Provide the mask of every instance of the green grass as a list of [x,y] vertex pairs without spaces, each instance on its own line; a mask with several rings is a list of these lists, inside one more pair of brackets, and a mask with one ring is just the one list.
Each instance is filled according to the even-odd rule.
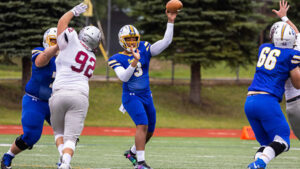
[[[216,64],[216,66],[210,68],[202,69],[202,78],[236,78],[236,71],[228,67],[225,62],[221,62]],[[171,74],[172,68],[171,61],[159,60],[155,58],[151,60],[150,67],[150,77],[157,78],[171,78]],[[0,78],[20,78],[22,74],[21,71],[22,69],[20,60],[16,58],[12,59],[17,65],[12,66],[0,65]],[[190,69],[189,65],[179,64],[175,64],[175,79],[190,79]],[[107,64],[102,57],[98,57],[95,72],[94,70],[94,75],[106,75],[107,68]],[[248,65],[248,66],[240,68],[240,75],[239,73],[240,78],[253,78],[254,73],[255,69],[255,65]],[[110,77],[115,77],[115,74],[111,68],[108,68]]]
[[[204,86],[202,89],[202,105],[189,104],[188,100],[189,86],[181,85],[174,86],[166,85],[151,85],[155,107],[157,112],[157,127],[172,128],[234,128],[239,129],[248,124],[247,120],[244,113],[243,107],[246,96],[247,86]],[[134,125],[128,114],[123,115],[118,109],[121,103],[121,98],[122,90],[121,83],[92,82],[90,85],[90,102],[89,109],[86,121],[86,125],[91,126],[106,126],[129,127],[134,127]],[[19,87],[20,83],[12,81],[9,83],[0,82],[0,107],[1,113],[0,124],[20,124],[21,112],[21,98],[22,100],[21,90]]]
[[[146,157],[147,163],[156,169],[238,169],[245,168],[253,159],[253,157],[259,145],[256,141],[246,141],[235,138],[180,138],[158,137],[154,137],[147,146],[146,153]],[[133,144],[133,137],[121,137],[87,136],[81,136],[74,156],[71,163],[74,169],[91,168],[132,169],[132,165],[126,160],[122,154],[127,149]],[[13,165],[13,169],[36,169],[55,168],[55,164],[58,159],[58,153],[54,145],[53,136],[43,136],[33,150],[23,152],[14,158]],[[299,156],[300,144],[298,140],[291,140],[291,149],[287,152],[280,155],[269,163],[268,168],[277,169],[298,169],[300,165],[300,158]],[[9,144],[18,136],[15,135],[0,135],[0,153],[5,153],[8,149]]]

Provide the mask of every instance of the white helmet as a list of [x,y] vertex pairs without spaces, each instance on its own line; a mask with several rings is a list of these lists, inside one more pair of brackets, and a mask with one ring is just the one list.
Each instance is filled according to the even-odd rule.
[[48,47],[56,45],[56,41],[55,43],[50,40],[56,40],[57,38],[57,28],[55,27],[52,28],[50,28],[44,33],[43,40],[43,46],[44,48],[48,48]]
[[295,32],[292,27],[288,24],[284,22],[280,21],[273,24],[270,30],[270,39],[271,37],[273,44],[274,42],[275,47],[284,48],[293,48],[295,43],[296,36]]
[[92,51],[98,47],[100,43],[101,37],[101,33],[99,29],[97,27],[93,26],[87,26],[83,28],[82,28],[79,34],[79,40],[80,40]]
[[[139,47],[140,39],[140,35],[138,31],[134,26],[130,25],[124,25],[120,30],[118,35],[120,44],[126,51],[131,52],[130,48],[131,44],[135,44],[133,49],[135,50],[136,49]],[[134,41],[127,41],[126,43],[127,38],[136,38],[136,40]]]

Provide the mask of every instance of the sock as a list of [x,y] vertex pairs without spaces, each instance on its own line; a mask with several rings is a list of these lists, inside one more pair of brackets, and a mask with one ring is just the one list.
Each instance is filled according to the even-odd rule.
[[63,155],[62,151],[63,151],[64,144],[60,144],[57,148],[58,148],[58,151],[61,157]]
[[143,161],[145,161],[145,151],[144,150],[142,151],[138,150],[136,151],[137,155],[137,160],[138,162]]
[[262,154],[259,158],[262,159],[267,165],[274,157],[275,159],[275,152],[273,148],[269,146],[267,146],[264,150]]
[[131,152],[134,154],[138,153],[136,151],[136,146],[134,144],[131,148]]
[[13,157],[15,157],[15,154],[10,151],[12,150],[8,150],[7,154],[8,154]]
[[63,160],[62,158],[63,163],[68,164],[70,164],[72,158],[70,154],[66,153],[63,154]]
[[261,157],[262,153],[263,152],[257,152],[255,155],[255,160],[256,160]]

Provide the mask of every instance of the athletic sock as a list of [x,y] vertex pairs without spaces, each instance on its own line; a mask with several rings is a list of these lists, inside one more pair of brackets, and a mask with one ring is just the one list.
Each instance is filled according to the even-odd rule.
[[145,151],[144,150],[142,151],[137,150],[136,152],[137,154],[137,160],[138,162],[145,161]]
[[61,157],[63,155],[63,151],[62,153],[64,145],[65,144],[60,144],[57,148],[60,155]]
[[137,153],[136,148],[136,146],[134,145],[132,146],[130,151],[132,152],[130,153],[136,154]]
[[15,154],[11,152],[10,148],[7,153],[8,154],[13,157],[15,157]]
[[259,158],[262,159],[267,165],[274,157],[275,159],[275,152],[273,148],[269,146],[267,146],[264,150]]
[[70,164],[72,158],[70,154],[66,153],[65,154],[64,152],[63,157],[62,159],[63,163],[68,164]]

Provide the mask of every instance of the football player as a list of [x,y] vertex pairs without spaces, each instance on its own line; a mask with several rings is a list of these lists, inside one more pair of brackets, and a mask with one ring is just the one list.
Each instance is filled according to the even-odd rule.
[[152,95],[149,84],[149,63],[152,56],[158,55],[163,51],[171,44],[173,36],[174,23],[177,13],[168,13],[166,10],[166,14],[168,19],[167,28],[163,39],[158,41],[152,45],[149,43],[144,41],[140,41],[140,35],[137,29],[131,25],[126,25],[121,28],[118,35],[120,44],[124,49],[124,51],[114,55],[109,59],[108,63],[111,68],[113,68],[117,76],[123,83],[123,90],[121,110],[127,111],[134,122],[136,126],[135,144],[129,150],[124,153],[125,157],[129,159],[134,166],[139,169],[148,169],[152,168],[148,166],[145,161],[145,145],[151,138],[155,129],[156,119],[156,111],[153,102]]
[[45,119],[50,125],[50,112],[48,104],[48,101],[52,92],[52,84],[54,80],[56,68],[55,63],[56,56],[58,52],[59,48],[56,44],[56,38],[57,28],[50,28],[44,33],[43,42],[43,47],[38,47],[32,50],[32,75],[29,81],[26,85],[25,90],[25,94],[22,101],[22,118],[21,118],[23,130],[23,134],[16,138],[7,153],[4,154],[1,163],[1,169],[11,169],[12,159],[18,154],[23,151],[27,149],[32,149],[37,142],[40,138],[42,133],[44,121]]
[[[300,103],[300,91],[293,87],[292,83],[290,78],[289,78],[286,83],[285,88],[286,108],[287,115],[292,128],[294,133],[299,140],[300,140]],[[280,0],[280,9],[279,11],[273,10],[274,13],[285,22],[289,24],[295,31],[297,35],[296,41],[296,45],[294,49],[300,51],[300,36],[299,31],[295,25],[287,18],[287,12],[289,8],[289,5],[287,5],[287,2],[281,2]]]
[[291,77],[291,81],[294,86],[299,89],[300,87],[300,71],[298,66],[300,61],[300,52],[293,49],[296,36],[294,29],[285,22],[276,22],[271,28],[270,33],[270,37],[273,43],[271,44],[262,44],[259,49],[259,55],[255,74],[252,83],[248,89],[247,98],[245,104],[245,112],[249,122],[255,134],[257,140],[261,146],[255,154],[255,161],[248,165],[248,169],[265,169],[267,164],[274,158],[283,152],[288,151],[290,147],[290,128],[281,109],[279,102],[281,102],[285,83],[288,78]]
[[69,169],[71,160],[75,150],[76,144],[84,126],[84,121],[87,114],[89,103],[88,97],[89,95],[89,88],[88,79],[92,76],[96,63],[96,58],[94,53],[100,42],[101,37],[100,30],[93,26],[87,26],[81,29],[79,36],[73,28],[68,28],[69,23],[74,16],[78,16],[87,10],[87,5],[81,3],[73,8],[73,9],[67,12],[59,19],[57,27],[57,42],[60,52],[56,60],[56,68],[57,68],[55,80],[53,84],[53,92],[49,102],[51,117],[51,123],[54,131],[55,139],[63,139],[63,149],[62,162],[58,169]]

